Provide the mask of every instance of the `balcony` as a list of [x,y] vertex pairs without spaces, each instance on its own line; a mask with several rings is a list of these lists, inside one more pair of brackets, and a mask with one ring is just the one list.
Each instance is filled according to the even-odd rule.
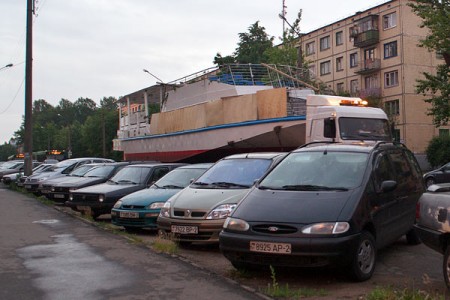
[[379,31],[377,30],[367,30],[369,31],[362,32],[355,35],[354,40],[354,46],[360,48],[362,48],[370,46],[378,43],[379,41]]
[[362,75],[366,75],[374,73],[379,71],[381,67],[381,60],[379,59],[366,59],[359,63],[360,68],[354,72],[357,74]]

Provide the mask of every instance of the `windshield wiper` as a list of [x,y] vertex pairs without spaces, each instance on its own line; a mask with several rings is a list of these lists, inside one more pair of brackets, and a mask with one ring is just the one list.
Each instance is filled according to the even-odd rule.
[[183,189],[184,187],[176,185],[164,185],[163,188],[174,189]]
[[114,181],[110,179],[106,182],[114,184],[116,184],[117,186],[118,182]]
[[116,183],[120,183],[118,184],[123,183],[128,183],[136,185],[138,183],[128,180],[120,180]]
[[209,183],[201,182],[197,181],[191,184],[194,184],[192,185],[206,186],[211,185]]
[[349,190],[347,188],[339,187],[332,187],[313,185],[286,185],[281,187],[286,190],[310,191],[330,191],[334,190],[345,191]]
[[213,185],[223,187],[239,187],[248,188],[251,186],[242,184],[227,182],[214,182],[210,184]]

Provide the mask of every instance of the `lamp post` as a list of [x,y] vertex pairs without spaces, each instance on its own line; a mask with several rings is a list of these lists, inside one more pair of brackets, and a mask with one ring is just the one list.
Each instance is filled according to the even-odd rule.
[[161,111],[163,107],[167,98],[166,91],[166,89],[167,85],[159,78],[147,70],[145,69],[142,70],[146,73],[147,73],[159,81],[160,82],[156,82],[156,83],[161,85],[162,87],[162,89],[160,89],[160,109]]

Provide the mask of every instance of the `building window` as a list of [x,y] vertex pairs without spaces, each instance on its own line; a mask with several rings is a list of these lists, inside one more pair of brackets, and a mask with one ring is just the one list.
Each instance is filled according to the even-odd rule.
[[325,61],[320,64],[320,74],[321,76],[324,75],[331,73],[331,61]]
[[337,83],[337,92],[338,94],[342,94],[344,91],[344,83]]
[[316,65],[309,65],[309,72],[312,77],[316,77],[317,74],[316,69]]
[[449,134],[449,129],[439,129],[439,137],[448,137],[450,133]]
[[356,95],[358,93],[359,89],[359,85],[358,80],[351,80],[350,83],[350,91],[352,95]]
[[358,65],[358,53],[354,53],[350,54],[350,68],[357,67]]
[[385,82],[385,86],[386,88],[389,87],[397,86],[398,84],[398,71],[394,71],[390,72],[386,72],[384,78]]
[[397,20],[396,13],[392,13],[383,16],[383,29],[388,29],[396,26],[397,24]]
[[315,42],[311,42],[306,44],[306,56],[311,55],[315,53]]
[[397,99],[398,100],[393,100],[385,102],[384,107],[385,107],[385,111],[389,116],[398,115],[399,115],[400,111],[399,110],[399,100]]
[[322,51],[326,50],[330,48],[330,36],[326,36],[326,37],[320,39],[320,51]]
[[342,45],[343,43],[343,31],[340,31],[336,33],[336,46]]
[[336,71],[342,71],[343,69],[343,57],[340,57],[336,58]]
[[387,58],[394,57],[398,55],[397,50],[397,41],[395,41],[388,43],[384,44],[384,56],[385,60]]
[[368,89],[374,89],[379,88],[378,80],[377,76],[368,76],[364,78],[365,88]]

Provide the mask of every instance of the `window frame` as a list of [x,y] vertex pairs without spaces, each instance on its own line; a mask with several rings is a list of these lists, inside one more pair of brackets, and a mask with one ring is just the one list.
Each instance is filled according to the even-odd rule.
[[387,88],[394,87],[399,85],[399,74],[398,70],[394,70],[394,71],[385,72],[384,75],[384,84],[385,88]]
[[[331,73],[331,60],[326,60],[328,61],[321,62],[320,65],[320,75],[322,76],[327,75]],[[328,66],[327,70],[325,70],[325,66]]]
[[389,13],[383,16],[383,30],[385,30],[393,28],[397,26],[397,16],[396,12],[391,12],[393,13]]
[[338,46],[343,45],[344,41],[344,36],[343,31],[339,31],[335,33],[336,46]]
[[330,44],[330,37],[328,34],[328,36],[320,38],[320,51],[324,51],[330,49],[331,45]]
[[398,45],[397,41],[393,41],[391,42],[385,43],[383,47],[384,59],[386,59],[399,56],[398,55]]
[[305,45],[305,52],[306,56],[307,56],[315,54],[315,41],[307,43]]
[[358,67],[359,62],[358,61],[358,52],[353,52],[355,53],[350,53],[349,64],[350,64],[350,68],[353,68]]
[[337,57],[335,62],[336,66],[336,72],[339,72],[344,70],[343,56],[339,57]]

